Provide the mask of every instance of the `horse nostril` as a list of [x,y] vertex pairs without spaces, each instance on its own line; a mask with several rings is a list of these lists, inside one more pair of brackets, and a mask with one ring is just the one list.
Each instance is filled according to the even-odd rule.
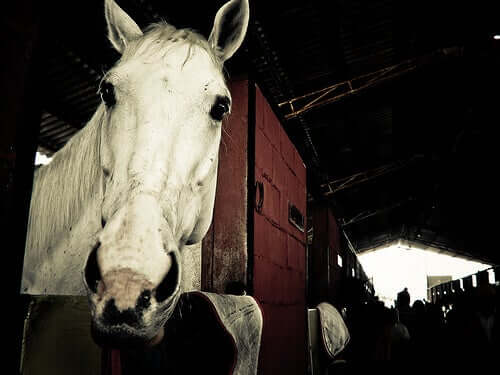
[[138,298],[137,303],[137,309],[138,311],[142,311],[150,307],[151,305],[151,298],[152,292],[149,290],[144,290]]
[[106,220],[102,217],[101,218],[101,224],[102,228],[104,228],[106,224]]
[[173,295],[178,286],[179,278],[179,268],[176,257],[172,255],[172,264],[170,269],[167,274],[162,281],[158,286],[155,291],[155,297],[158,302],[162,302]]
[[127,309],[120,312],[116,306],[115,301],[113,298],[107,302],[102,314],[102,319],[105,324],[112,326],[117,325],[126,324],[132,327],[137,327],[139,324],[139,315],[136,311],[132,309]]
[[92,292],[97,293],[98,291],[98,285],[102,278],[99,267],[97,259],[97,251],[100,246],[99,242],[93,249],[90,254],[86,264],[84,273],[85,277],[85,282]]

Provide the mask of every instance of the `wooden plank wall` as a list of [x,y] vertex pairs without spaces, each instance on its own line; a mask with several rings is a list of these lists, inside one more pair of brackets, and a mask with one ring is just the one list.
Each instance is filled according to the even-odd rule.
[[259,365],[259,374],[273,375],[280,374],[305,374],[306,368],[306,235],[290,222],[288,216],[288,203],[295,205],[306,219],[306,168],[296,149],[287,136],[279,121],[259,89],[256,89],[255,178],[257,183],[262,183],[264,193],[261,210],[254,210],[254,247],[253,284],[254,296],[260,301],[264,311],[264,327],[261,354]]
[[227,283],[232,282],[247,282],[247,264],[248,260],[247,243],[247,172],[248,116],[248,83],[246,79],[230,82],[230,89],[233,103],[231,116],[223,123],[222,137],[219,154],[219,161],[217,191],[212,224],[202,243],[202,290],[218,293],[224,293]]
[[[233,281],[243,282],[263,308],[264,326],[259,364],[259,374],[273,375],[286,374],[304,374],[306,370],[306,234],[289,221],[288,208],[290,203],[296,206],[306,220],[306,168],[297,150],[287,136],[260,90],[246,80],[232,82],[233,112],[225,125],[226,134],[220,150],[219,175],[213,221],[202,247],[202,290],[224,294],[226,285]],[[254,168],[255,181],[263,185],[262,209],[255,209],[255,198],[250,168]],[[250,215],[251,223],[247,221],[248,209],[252,210]],[[253,123],[255,119],[255,128],[248,129]]]
[[342,256],[342,265],[348,262],[341,249],[340,232],[332,212],[327,205],[317,204],[310,207],[311,211],[313,230],[313,240],[312,245],[309,250],[309,305],[313,307],[322,302],[329,301],[330,303],[338,298],[340,282],[343,278],[343,268],[338,265],[338,256]]

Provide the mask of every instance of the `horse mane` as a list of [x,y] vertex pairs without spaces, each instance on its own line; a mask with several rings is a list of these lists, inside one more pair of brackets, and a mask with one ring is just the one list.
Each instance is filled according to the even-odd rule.
[[70,140],[64,147],[55,154],[51,162],[35,171],[28,226],[27,249],[34,254],[39,254],[49,246],[52,239],[56,238],[61,231],[69,231],[74,222],[80,215],[85,204],[99,198],[95,196],[101,193],[100,138],[100,130],[105,118],[104,106],[100,105],[88,124],[74,136]]

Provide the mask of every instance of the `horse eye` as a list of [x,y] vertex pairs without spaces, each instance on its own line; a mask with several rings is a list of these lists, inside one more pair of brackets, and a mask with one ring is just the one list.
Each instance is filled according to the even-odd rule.
[[115,94],[113,85],[109,82],[105,81],[100,85],[99,91],[101,98],[107,107],[109,107],[113,106],[116,102]]
[[215,120],[220,122],[229,111],[230,98],[226,97],[218,96],[215,103],[212,107],[210,113],[211,117]]

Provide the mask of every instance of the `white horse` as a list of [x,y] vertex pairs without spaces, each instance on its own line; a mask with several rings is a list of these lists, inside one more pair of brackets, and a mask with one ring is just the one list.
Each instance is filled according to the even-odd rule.
[[207,40],[190,30],[179,30],[166,23],[152,25],[143,33],[136,23],[112,0],[105,0],[105,14],[111,43],[121,55],[121,59],[103,78],[99,89],[103,102],[87,125],[54,156],[53,161],[36,172],[33,189],[23,280],[23,292],[33,294],[88,294],[94,339],[101,343],[145,345],[157,341],[162,337],[164,324],[171,314],[182,290],[182,279],[190,270],[189,254],[185,254],[186,245],[198,243],[205,235],[212,219],[217,176],[218,155],[223,117],[230,112],[231,98],[222,73],[223,63],[235,53],[242,43],[247,29],[249,14],[248,0],[231,0],[217,12],[212,32]]

